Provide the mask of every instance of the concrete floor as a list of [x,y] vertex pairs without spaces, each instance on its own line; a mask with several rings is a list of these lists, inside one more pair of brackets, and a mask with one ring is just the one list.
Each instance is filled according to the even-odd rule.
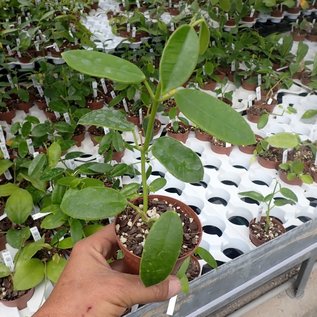
[[311,274],[310,278],[306,287],[304,295],[300,298],[292,298],[287,294],[287,290],[291,284],[291,281],[288,282],[271,291],[243,307],[234,313],[229,315],[229,317],[301,317],[317,317],[317,265],[315,265]]

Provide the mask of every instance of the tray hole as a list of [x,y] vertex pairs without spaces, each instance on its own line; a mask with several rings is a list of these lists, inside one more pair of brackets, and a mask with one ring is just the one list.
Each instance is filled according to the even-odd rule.
[[204,181],[200,181],[195,183],[190,183],[191,185],[196,186],[201,186],[205,188],[207,188],[207,185]]
[[[203,265],[202,269],[202,273],[201,273],[202,275],[214,269],[207,264],[204,265]],[[225,263],[225,262],[220,261],[216,260],[217,264],[218,267]]]
[[243,254],[243,251],[240,250],[236,248],[227,248],[223,250],[223,252],[228,258],[233,259],[237,258],[238,257]]
[[266,187],[270,186],[265,182],[261,180],[253,180],[252,182],[257,185],[264,186],[268,186]]
[[232,216],[234,217],[230,217],[228,220],[232,223],[236,225],[243,225],[248,227],[249,225],[249,221],[245,218],[241,216]]
[[312,220],[310,217],[304,216],[298,216],[297,219],[298,219],[304,223],[305,223]]
[[201,209],[198,207],[194,205],[189,205],[189,207],[193,209],[196,214],[199,215],[201,213]]
[[251,198],[247,197],[241,197],[240,199],[246,203],[250,204],[254,204],[259,205],[259,202]]
[[287,226],[286,231],[289,231],[297,227],[298,226],[292,225],[288,227]]
[[223,233],[218,227],[211,225],[206,225],[204,226],[203,227],[203,231],[208,234],[212,235],[216,235],[220,237],[221,237]]
[[232,181],[230,180],[224,180],[220,182],[224,184],[225,184],[225,185],[238,187],[238,185]]
[[248,170],[245,166],[239,165],[233,165],[234,168]]
[[317,198],[313,197],[306,197],[309,201],[310,206],[315,207],[317,207]]
[[207,200],[210,202],[210,203],[220,205],[227,206],[228,202],[224,199],[220,197],[212,197]]
[[159,171],[152,171],[151,175],[157,176],[164,177],[165,175],[163,172]]
[[179,195],[179,197],[182,193],[182,190],[179,189],[174,187],[170,187],[170,188],[165,189],[165,191],[171,193],[175,193]]
[[205,168],[210,169],[214,169],[218,171],[219,169],[219,167],[212,165],[204,165]]

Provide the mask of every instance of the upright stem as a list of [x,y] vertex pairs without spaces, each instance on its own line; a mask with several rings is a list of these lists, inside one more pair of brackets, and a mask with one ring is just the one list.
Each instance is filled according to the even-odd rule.
[[150,115],[146,130],[145,139],[143,144],[140,149],[141,157],[141,173],[142,177],[143,197],[143,213],[146,214],[148,207],[148,192],[146,172],[146,163],[148,151],[154,128],[154,124],[158,106],[159,104],[159,100],[161,91],[161,87],[160,83],[158,84],[155,95],[154,95],[152,90],[146,81],[143,81],[152,99],[152,103]]

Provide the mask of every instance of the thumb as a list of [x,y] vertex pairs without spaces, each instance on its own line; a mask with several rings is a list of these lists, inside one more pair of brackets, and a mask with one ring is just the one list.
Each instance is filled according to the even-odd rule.
[[138,304],[144,304],[154,302],[163,301],[168,299],[178,294],[181,289],[181,285],[179,279],[175,276],[170,276],[162,282],[158,284],[149,287],[145,287],[144,285],[138,276],[132,275],[129,274],[129,281],[126,286],[126,291],[128,292],[131,303],[131,305]]

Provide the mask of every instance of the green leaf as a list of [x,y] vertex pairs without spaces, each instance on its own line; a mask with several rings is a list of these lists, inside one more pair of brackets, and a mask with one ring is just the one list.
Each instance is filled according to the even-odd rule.
[[208,26],[205,20],[203,20],[200,24],[199,41],[200,45],[199,54],[201,55],[205,53],[208,47],[210,40],[210,31]]
[[104,183],[101,180],[92,178],[85,178],[81,179],[82,188],[91,187],[98,187],[102,188],[104,187]]
[[87,74],[94,77],[105,78],[111,79],[116,82],[125,83],[139,83],[145,80],[145,76],[141,70],[135,65],[127,61],[115,56],[95,51],[81,50],[70,50],[61,54],[68,65],[74,69],[82,73]]
[[28,243],[17,255],[17,266],[20,262],[24,262],[29,260],[40,250],[44,248],[51,249],[51,246],[48,244],[44,242],[44,238],[34,242]]
[[30,238],[31,234],[29,226],[28,227],[22,228],[19,230],[10,228],[6,234],[6,239],[9,245],[13,247],[13,248],[20,249],[29,238]]
[[260,117],[258,122],[257,123],[257,128],[260,129],[264,128],[267,124],[269,119],[269,114],[267,113],[263,113]]
[[238,193],[239,195],[253,199],[259,202],[264,202],[265,197],[261,194],[257,192],[253,191],[247,191],[245,192],[240,192]]
[[290,199],[296,202],[298,202],[298,199],[296,195],[293,191],[288,188],[282,187],[280,190],[281,194],[285,197]]
[[18,147],[18,153],[20,157],[24,158],[28,153],[28,148],[27,144],[25,140],[21,140],[21,142],[19,142]]
[[95,233],[104,228],[104,226],[100,224],[90,224],[92,225],[88,225],[83,228],[83,230],[85,237],[87,237]]
[[54,256],[54,259],[50,260],[47,264],[46,269],[47,276],[49,280],[56,284],[67,263],[67,260],[59,256],[57,257]]
[[176,275],[180,281],[181,285],[181,289],[183,293],[187,294],[189,291],[189,284],[188,279],[186,275],[186,270],[187,272],[190,262],[191,257],[187,257],[182,264]]
[[162,177],[158,178],[151,182],[151,184],[149,186],[149,191],[152,192],[156,192],[165,186],[167,182],[165,178],[160,178]]
[[136,183],[130,183],[126,185],[121,189],[120,193],[126,197],[127,199],[131,196],[135,195],[138,191],[140,187],[140,184]]
[[46,181],[52,180],[60,176],[64,173],[65,170],[62,168],[54,168],[52,169],[46,170],[41,176],[40,178],[41,180]]
[[274,202],[275,206],[283,206],[289,204],[293,205],[294,203],[294,201],[286,199],[280,198],[278,200],[277,198]]
[[308,119],[312,118],[317,115],[317,110],[309,110],[305,111],[301,118],[302,119]]
[[65,160],[68,160],[80,157],[81,155],[85,154],[84,152],[76,151],[72,152],[70,152],[65,155]]
[[28,169],[28,175],[32,177],[39,177],[42,172],[47,162],[46,155],[44,154],[38,154],[32,161]]
[[273,135],[265,139],[268,143],[271,146],[279,148],[293,148],[297,146],[300,142],[300,139],[298,135],[293,133],[283,132],[281,132]]
[[131,131],[134,129],[134,125],[127,120],[125,115],[121,112],[117,110],[110,108],[101,109],[90,112],[80,118],[78,124],[87,125],[94,125],[98,127],[105,127],[116,130],[121,131]]
[[125,197],[117,191],[109,188],[97,188],[89,187],[81,190],[77,190],[73,189],[68,190],[64,196],[61,204],[61,208],[64,213],[72,217],[77,219],[88,220],[97,220],[106,218],[114,216],[118,214],[123,211],[127,204]]
[[105,163],[96,163],[89,166],[89,168],[90,170],[95,172],[98,173],[108,174],[111,170],[113,168],[111,164]]
[[212,256],[210,252],[205,249],[201,247],[199,247],[195,250],[195,254],[196,254],[205,261],[206,261],[208,265],[212,268],[216,268],[217,267],[217,263],[213,256]]
[[73,248],[74,244],[74,243],[71,237],[68,237],[64,239],[60,241],[59,241],[57,245],[59,249],[69,249]]
[[242,116],[228,105],[214,97],[198,90],[186,89],[182,89],[176,92],[175,97],[176,102],[182,113],[196,126],[219,139],[237,145],[247,145],[255,143],[255,136],[248,124]]
[[311,184],[315,181],[314,180],[311,175],[307,174],[303,174],[305,175],[301,175],[299,176],[302,181],[306,184]]
[[66,186],[58,185],[60,184],[55,184],[52,194],[51,199],[52,204],[60,204],[64,195],[66,191]]
[[41,283],[44,278],[45,274],[45,267],[41,260],[37,259],[29,259],[31,260],[20,262],[16,267],[15,272],[13,276],[13,281],[14,289],[22,291],[23,290],[27,290],[36,286]]
[[2,159],[1,161],[0,159],[0,175],[1,175],[13,165],[13,161],[12,163],[11,161],[6,159]]
[[180,142],[171,138],[167,137],[162,137],[155,140],[152,147],[152,153],[155,158],[173,175],[180,180],[187,182],[196,182],[200,181],[203,177],[204,169],[203,171],[203,166],[197,154],[187,147]]
[[4,197],[9,196],[15,191],[20,188],[16,185],[11,183],[6,183],[8,184],[0,185],[0,197]]
[[22,177],[29,182],[37,189],[43,192],[45,192],[47,187],[46,184],[47,186],[46,182],[42,181],[38,178],[36,177],[32,177],[28,175],[21,173],[20,174],[21,178]]
[[179,278],[181,286],[181,289],[184,294],[188,294],[189,292],[189,284],[188,279],[186,275],[182,276],[181,278]]
[[46,229],[53,229],[61,227],[67,220],[68,218],[69,217],[62,212],[63,211],[58,211],[58,212],[47,215],[42,221],[41,224],[41,228]]
[[10,275],[11,271],[10,273],[10,270],[4,263],[0,262],[0,278],[6,277]]
[[48,156],[48,160],[49,166],[51,168],[57,167],[56,166],[60,159],[61,155],[61,147],[58,142],[53,142],[50,146],[47,151]]
[[81,179],[74,176],[65,176],[67,177],[63,177],[59,179],[58,178],[57,185],[65,187],[68,187],[75,188],[81,183]]
[[228,12],[229,12],[229,11],[231,7],[231,1],[229,0],[219,0],[219,6],[223,11]]
[[162,93],[162,96],[171,90],[180,86],[186,82],[194,71],[199,55],[199,39],[194,29],[188,25],[182,25],[170,37],[163,51],[159,68]]
[[8,199],[6,203],[5,210],[9,219],[14,223],[19,224],[23,224],[29,216],[30,216],[33,209],[33,199],[30,193],[26,190],[19,188],[14,191]]
[[83,235],[83,230],[81,222],[77,219],[71,219],[70,230],[71,236],[74,244],[80,240],[82,239]]
[[183,239],[183,230],[180,218],[176,212],[171,211],[167,211],[160,216],[160,217],[153,225],[144,244],[144,248],[141,260],[140,271],[141,279],[145,286],[150,286],[158,283],[164,280],[172,271],[178,258]]

